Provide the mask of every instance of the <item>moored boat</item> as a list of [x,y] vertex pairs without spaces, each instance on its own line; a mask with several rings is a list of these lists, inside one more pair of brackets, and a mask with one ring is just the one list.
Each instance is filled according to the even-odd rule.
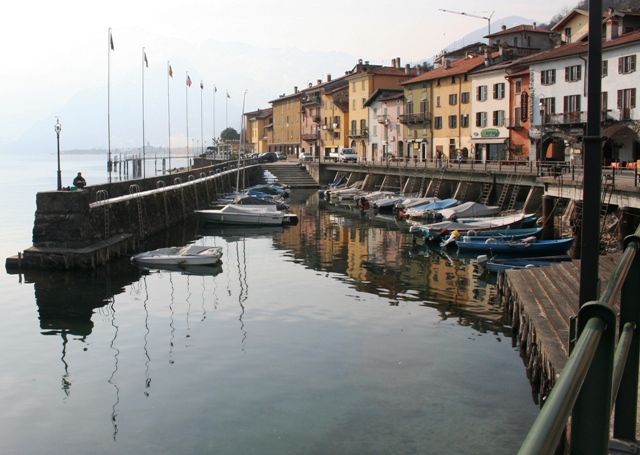
[[195,211],[205,222],[219,224],[256,225],[272,225],[295,224],[297,221],[297,216],[293,214],[287,214],[277,209],[276,205],[262,205],[250,206],[230,204],[219,209],[207,209]]
[[131,259],[132,262],[139,265],[163,268],[163,266],[185,266],[208,265],[213,265],[218,263],[223,253],[221,247],[211,246],[188,245],[183,247],[170,247],[162,248],[145,252],[135,255]]
[[497,255],[521,255],[532,256],[565,254],[573,245],[574,239],[571,237],[553,240],[522,239],[524,240],[489,239],[484,242],[476,242],[472,241],[464,242],[458,242],[458,250],[462,253],[472,252],[485,253],[489,253]]

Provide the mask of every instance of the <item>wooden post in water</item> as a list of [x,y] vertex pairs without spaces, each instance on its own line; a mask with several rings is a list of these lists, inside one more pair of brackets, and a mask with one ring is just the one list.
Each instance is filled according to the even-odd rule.
[[554,214],[555,198],[548,196],[543,196],[543,212],[542,216],[543,222],[543,230],[542,239],[546,240],[550,239],[554,239],[555,235],[554,220]]

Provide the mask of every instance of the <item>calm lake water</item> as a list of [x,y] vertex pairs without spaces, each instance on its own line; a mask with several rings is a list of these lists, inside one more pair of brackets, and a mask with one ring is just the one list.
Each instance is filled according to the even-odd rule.
[[[139,270],[125,258],[95,272],[32,271],[24,275],[0,274],[2,284],[0,329],[6,344],[0,376],[0,454],[78,453],[199,454],[508,454],[516,453],[538,412],[523,365],[495,299],[495,287],[480,276],[474,261],[414,247],[406,227],[386,218],[361,217],[357,211],[323,202],[315,192],[297,192],[290,203],[300,218],[298,226],[254,231],[200,226],[196,219],[148,243],[150,247],[192,242],[223,247],[223,265],[212,274],[204,275]],[[30,246],[36,191],[56,188],[55,155],[4,158],[0,224],[3,234],[0,246],[4,259]],[[107,181],[103,156],[63,155],[63,185],[68,185],[77,171],[82,171],[90,184]],[[147,164],[147,175],[153,175],[153,164]]]

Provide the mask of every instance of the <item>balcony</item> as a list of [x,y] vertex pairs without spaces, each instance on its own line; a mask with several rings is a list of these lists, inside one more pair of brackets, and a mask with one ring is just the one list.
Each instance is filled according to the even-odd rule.
[[306,106],[316,105],[321,103],[321,100],[319,96],[317,97],[313,97],[307,98],[307,99],[302,101],[302,106],[308,107]]
[[321,119],[321,117],[316,115],[317,116],[311,116],[311,120],[315,123],[320,123]]
[[316,134],[312,133],[302,133],[301,137],[303,141],[307,141],[308,142],[312,141],[316,141],[318,138]]
[[389,115],[378,115],[377,118],[377,122],[381,124],[388,124],[389,121],[388,116]]
[[587,115],[586,111],[579,111],[577,112],[572,112],[553,114],[548,114],[544,116],[544,123],[547,125],[564,125],[579,124],[583,124],[587,122]]
[[356,129],[348,130],[347,135],[348,137],[353,138],[357,138],[368,137],[368,128],[364,128],[362,129]]
[[399,120],[401,124],[426,124],[430,122],[429,116],[427,112],[421,112],[419,113],[405,114],[401,114]]

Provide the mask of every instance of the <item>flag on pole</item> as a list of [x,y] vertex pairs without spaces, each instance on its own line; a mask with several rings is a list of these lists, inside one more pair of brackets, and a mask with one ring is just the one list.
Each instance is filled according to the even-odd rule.
[[214,93],[217,93],[217,88],[214,84]]
[[187,75],[187,76],[186,84],[189,88],[192,84],[190,77]]
[[230,99],[230,96],[228,90],[227,93],[227,98]]
[[114,44],[112,36],[111,29],[109,29],[109,42],[111,50],[115,50],[114,48]]
[[200,86],[201,90],[204,88],[203,83],[203,81],[201,81]]
[[173,76],[173,73],[171,65],[169,65],[169,75],[172,79]]
[[146,53],[147,52],[143,49],[144,62],[147,68],[148,68],[148,61]]

